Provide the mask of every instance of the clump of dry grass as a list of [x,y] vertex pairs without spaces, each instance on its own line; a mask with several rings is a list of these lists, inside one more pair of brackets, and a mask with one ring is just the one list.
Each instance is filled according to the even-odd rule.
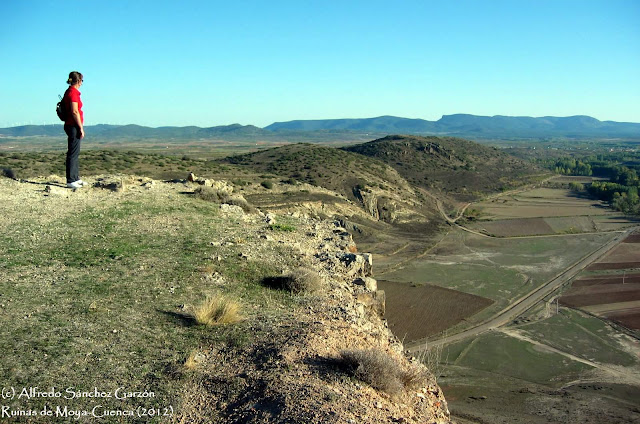
[[312,269],[304,267],[299,267],[289,274],[287,275],[286,282],[286,288],[293,293],[313,293],[321,289],[322,283],[322,279],[316,271]]
[[243,319],[240,312],[241,307],[239,303],[220,295],[208,297],[205,301],[195,308],[193,317],[198,324],[210,326],[237,323]]
[[289,291],[294,294],[311,293],[317,292],[321,289],[323,281],[319,274],[315,270],[304,267],[300,267],[285,275],[278,277],[268,277],[263,280],[264,284],[273,288],[281,289]]
[[368,349],[366,350],[345,350],[340,353],[342,365],[346,368],[349,373],[358,379],[369,384],[374,388],[385,392],[393,396],[397,395],[404,390],[423,386],[426,384],[428,376],[424,368],[411,365],[409,369],[405,369],[390,356],[382,351],[374,349]]
[[233,196],[226,190],[218,189],[206,186],[200,186],[193,192],[197,197],[203,200],[216,203],[233,205],[241,207],[245,213],[253,213],[257,211],[255,207],[251,205],[241,196]]
[[184,365],[186,369],[191,370],[193,370],[197,368],[200,363],[199,358],[199,353],[197,350],[193,350],[189,355],[185,361]]
[[228,191],[206,186],[201,186],[196,188],[194,192],[195,196],[203,200],[212,202],[221,203],[223,199],[227,198],[229,195]]

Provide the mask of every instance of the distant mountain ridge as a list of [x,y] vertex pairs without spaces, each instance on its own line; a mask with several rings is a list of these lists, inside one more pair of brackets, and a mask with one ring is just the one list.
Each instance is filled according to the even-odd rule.
[[[236,124],[203,128],[194,126],[176,127],[169,126],[154,128],[137,125],[108,125],[102,124],[87,127],[87,133],[94,137],[111,138],[131,137],[145,139],[183,139],[187,140],[206,139],[272,139],[318,137],[322,131],[326,134],[353,133],[372,133],[378,136],[397,134],[430,135],[444,135],[461,137],[488,138],[593,137],[599,138],[614,137],[625,137],[640,138],[640,123],[601,121],[588,116],[546,117],[479,116],[467,114],[443,115],[438,121],[387,116],[371,118],[350,119],[298,120],[274,123],[264,128],[248,125]],[[62,125],[28,125],[0,129],[0,137],[47,136],[64,136]]]
[[585,136],[610,137],[620,136],[633,137],[640,137],[640,123],[631,123],[608,121],[601,121],[588,116],[554,117],[549,116],[536,118],[530,117],[492,116],[479,116],[467,114],[444,115],[439,121],[430,121],[419,119],[412,119],[389,116],[363,119],[298,120],[286,122],[277,122],[264,128],[273,131],[296,130],[304,130],[311,131],[331,129],[335,130],[366,131],[394,134],[398,133],[452,135],[461,136],[520,137],[562,136],[566,137]]
[[[110,138],[120,138],[129,137],[147,139],[190,139],[231,138],[237,138],[257,136],[270,136],[274,133],[249,124],[245,126],[238,124],[205,128],[195,126],[175,127],[168,126],[154,128],[132,124],[126,125],[112,125],[100,124],[86,127],[87,132],[91,137]],[[38,136],[64,136],[63,125],[32,125],[4,128],[0,129],[0,136],[15,137]]]

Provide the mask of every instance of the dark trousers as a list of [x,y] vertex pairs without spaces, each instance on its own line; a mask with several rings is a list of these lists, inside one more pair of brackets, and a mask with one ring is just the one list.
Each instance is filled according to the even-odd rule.
[[81,140],[78,136],[79,132],[79,128],[74,125],[65,125],[64,130],[68,137],[68,149],[66,159],[66,175],[67,183],[71,183],[79,180],[79,156],[81,144]]

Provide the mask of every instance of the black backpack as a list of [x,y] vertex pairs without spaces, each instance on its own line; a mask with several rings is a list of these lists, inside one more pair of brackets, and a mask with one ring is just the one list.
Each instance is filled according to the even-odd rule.
[[60,100],[57,104],[56,107],[56,111],[57,115],[61,121],[66,121],[67,117],[67,109],[64,102],[64,98],[59,95]]

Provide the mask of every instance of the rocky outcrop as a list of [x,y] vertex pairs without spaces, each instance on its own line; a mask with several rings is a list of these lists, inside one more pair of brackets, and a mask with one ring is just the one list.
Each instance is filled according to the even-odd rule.
[[[423,365],[405,356],[403,346],[390,330],[384,318],[386,294],[378,289],[374,274],[373,254],[358,253],[350,233],[344,229],[339,221],[321,221],[302,215],[284,217],[271,212],[259,219],[268,225],[296,219],[296,231],[270,233],[259,237],[262,243],[291,247],[291,255],[303,258],[306,267],[313,268],[323,279],[324,291],[307,300],[305,309],[296,311],[290,319],[270,324],[269,338],[260,338],[241,352],[216,349],[205,353],[202,368],[211,369],[185,392],[185,405],[191,406],[178,418],[189,423],[209,422],[213,412],[222,418],[215,422],[248,423],[284,422],[325,423],[329,422],[352,423],[450,423],[446,401],[434,378]],[[344,379],[350,372],[344,363],[343,355],[352,349],[366,355],[373,351],[398,369],[420,376],[418,384],[407,384],[391,394],[373,384],[357,379]],[[230,391],[238,381],[238,371],[242,376],[242,397]],[[247,244],[245,253],[248,258],[257,256]],[[214,409],[204,399],[217,398]],[[261,323],[256,323],[256,334],[262,334]]]
[[[203,266],[201,279],[190,282],[196,290],[220,290],[228,293],[243,293],[252,289],[265,298],[246,303],[246,321],[209,333],[189,356],[189,366],[174,362],[183,352],[169,352],[166,372],[178,376],[172,383],[176,388],[173,423],[374,423],[450,423],[446,401],[435,379],[421,363],[406,357],[402,343],[393,335],[384,319],[385,295],[377,286],[373,254],[358,252],[350,232],[335,220],[318,220],[303,214],[249,213],[233,205],[203,208],[215,214],[215,220],[206,220],[220,228],[221,239],[197,241],[193,247],[208,266]],[[123,177],[125,191],[102,190],[99,182],[109,183],[113,178],[107,176],[88,180],[90,186],[58,196],[55,190],[44,192],[41,185],[25,185],[30,192],[23,198],[40,206],[41,196],[47,195],[49,211],[60,210],[60,205],[81,202],[91,208],[107,203],[116,209],[123,199],[151,209],[164,201],[180,207],[182,201],[194,206],[205,200],[189,194],[206,185],[236,191],[228,183],[193,178],[172,183],[152,181],[135,177]],[[312,270],[321,278],[320,290],[305,294],[275,293],[264,287],[256,287],[257,282],[235,282],[231,266],[251,274],[257,269],[274,269],[286,276],[301,267]],[[189,225],[200,225],[197,208],[188,207],[170,217],[132,214],[126,218],[129,227],[146,231],[172,224],[178,233]],[[354,367],[353,358],[367,358],[387,364],[388,368],[367,365],[366,360]],[[14,197],[19,183],[11,180],[11,188],[4,191]],[[180,305],[170,316],[180,317],[185,305]],[[387,378],[396,382],[391,386],[379,384]],[[264,312],[273,297],[277,306]]]

